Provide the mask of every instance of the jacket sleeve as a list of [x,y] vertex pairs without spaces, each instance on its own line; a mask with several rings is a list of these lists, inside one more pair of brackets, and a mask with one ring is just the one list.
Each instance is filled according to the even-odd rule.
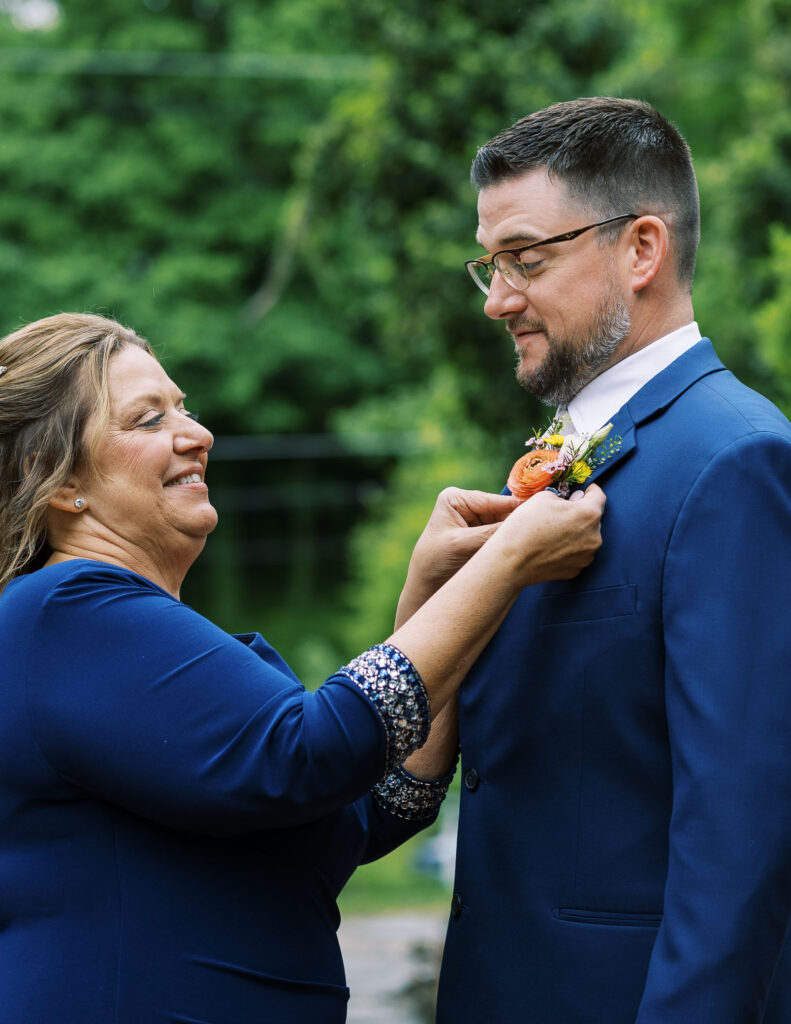
[[29,717],[35,738],[50,767],[70,784],[148,818],[170,826],[219,835],[305,823],[360,798],[395,764],[423,742],[429,726],[427,698],[422,683],[409,662],[393,648],[374,648],[331,677],[315,692],[308,692],[267,644],[245,645],[145,580],[97,564],[96,568],[60,583],[47,597],[32,624],[25,671]]
[[667,550],[663,590],[663,613],[666,649],[666,705],[673,774],[673,803],[663,917],[651,959],[636,1024],[759,1024],[791,914],[791,584],[791,444],[785,437],[759,432],[736,441],[711,460],[686,497]]

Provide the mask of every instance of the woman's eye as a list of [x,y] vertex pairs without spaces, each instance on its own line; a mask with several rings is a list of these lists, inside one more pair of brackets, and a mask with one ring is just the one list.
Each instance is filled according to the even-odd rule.
[[138,424],[141,427],[151,427],[156,426],[160,424],[164,417],[164,413],[160,413]]
[[[143,428],[159,426],[165,419],[166,413],[162,412],[151,417],[139,423],[138,426]],[[192,412],[182,408],[177,410],[183,415],[192,420],[197,422],[199,418],[197,413]]]

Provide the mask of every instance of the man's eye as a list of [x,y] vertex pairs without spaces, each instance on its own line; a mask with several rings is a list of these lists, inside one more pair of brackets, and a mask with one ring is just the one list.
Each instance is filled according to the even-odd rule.
[[542,260],[536,260],[530,261],[524,257],[519,260],[521,266],[527,274],[536,272],[540,268],[544,261]]

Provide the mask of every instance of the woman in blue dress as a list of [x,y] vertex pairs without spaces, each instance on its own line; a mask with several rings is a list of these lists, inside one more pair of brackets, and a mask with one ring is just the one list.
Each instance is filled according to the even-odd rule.
[[348,996],[337,938],[337,895],[356,866],[384,854],[434,820],[456,758],[454,692],[523,585],[577,574],[598,548],[603,497],[596,487],[574,504],[543,493],[518,508],[511,497],[444,491],[412,559],[394,633],[308,692],[261,635],[230,636],[179,600],[180,584],[217,521],[204,478],[212,436],[185,408],[184,397],[138,334],[100,316],[62,314],[31,324],[0,341],[0,699],[0,1020],[3,1024],[342,1024]]

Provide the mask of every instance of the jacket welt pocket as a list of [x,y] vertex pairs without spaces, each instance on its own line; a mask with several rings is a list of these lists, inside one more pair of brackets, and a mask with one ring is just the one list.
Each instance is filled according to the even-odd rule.
[[596,620],[633,615],[637,609],[637,584],[626,584],[620,586],[596,588],[588,590],[546,595],[540,599],[538,610],[539,624],[542,626]]
[[641,927],[658,928],[662,921],[663,915],[659,913],[627,912],[614,912],[575,908],[554,908],[553,914],[560,921],[582,924],[628,927]]

